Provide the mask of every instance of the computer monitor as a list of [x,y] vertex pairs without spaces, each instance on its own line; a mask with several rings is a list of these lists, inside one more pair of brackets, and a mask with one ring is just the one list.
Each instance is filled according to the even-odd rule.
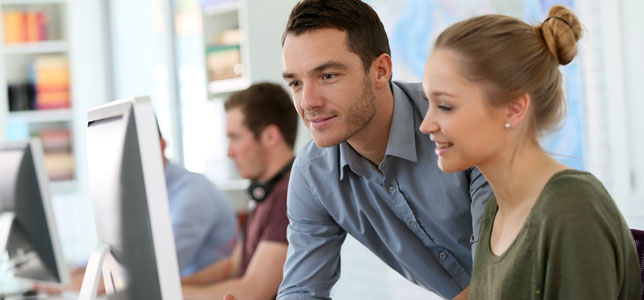
[[44,167],[43,148],[39,139],[32,139],[27,141],[0,143],[0,260],[8,253],[10,268],[14,276],[40,282],[66,284],[69,280],[69,271],[63,258],[57,227],[51,203],[48,178]]
[[99,274],[101,269],[108,298],[139,300],[148,299],[182,300],[179,271],[169,210],[160,143],[153,108],[148,98],[131,98],[114,101],[90,110],[88,114],[87,141],[87,153],[90,187],[99,246],[90,256],[80,294],[80,300],[95,298]]

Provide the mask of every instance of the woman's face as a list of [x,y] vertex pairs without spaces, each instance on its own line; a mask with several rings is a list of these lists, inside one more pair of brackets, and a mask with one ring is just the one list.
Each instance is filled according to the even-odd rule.
[[422,132],[430,135],[430,139],[436,144],[435,151],[438,157],[438,165],[444,172],[453,172],[467,169],[473,166],[479,166],[497,159],[503,149],[507,136],[507,129],[503,126],[506,122],[507,108],[503,105],[494,106],[485,97],[483,84],[470,81],[463,75],[465,61],[461,55],[451,50],[445,49],[436,49],[429,58],[425,68],[423,82],[423,89],[429,101],[429,108],[420,128]]

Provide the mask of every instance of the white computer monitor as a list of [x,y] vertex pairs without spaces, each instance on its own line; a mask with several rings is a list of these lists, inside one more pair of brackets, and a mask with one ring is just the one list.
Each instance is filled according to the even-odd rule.
[[90,110],[88,114],[87,139],[87,153],[90,187],[99,244],[89,259],[80,295],[81,300],[95,298],[98,275],[102,272],[108,299],[128,299],[132,300],[149,299],[178,300],[182,299],[179,271],[169,211],[160,143],[153,108],[148,98],[131,98],[114,101]]
[[39,138],[26,141],[0,143],[0,260],[8,252],[10,268],[14,276],[40,282],[66,284],[69,280],[69,271],[64,260],[50,196],[49,183],[44,166],[43,147]]

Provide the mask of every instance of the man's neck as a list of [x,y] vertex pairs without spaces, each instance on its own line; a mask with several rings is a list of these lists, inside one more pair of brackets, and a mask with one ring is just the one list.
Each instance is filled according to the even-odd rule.
[[381,96],[376,98],[377,104],[376,112],[374,116],[367,126],[350,138],[347,141],[352,148],[378,168],[385,156],[388,142],[389,134],[393,117],[394,101],[392,90],[389,86]]
[[294,153],[292,149],[289,148],[274,152],[272,155],[268,155],[267,160],[268,162],[267,167],[261,178],[258,179],[259,181],[264,182],[268,181],[272,178],[284,168],[288,163],[292,161],[294,157]]

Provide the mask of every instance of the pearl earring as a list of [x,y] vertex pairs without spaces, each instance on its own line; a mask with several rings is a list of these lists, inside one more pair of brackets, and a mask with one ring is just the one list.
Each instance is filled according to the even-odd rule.
[[512,125],[508,122],[504,124],[505,128],[509,129],[511,126]]

